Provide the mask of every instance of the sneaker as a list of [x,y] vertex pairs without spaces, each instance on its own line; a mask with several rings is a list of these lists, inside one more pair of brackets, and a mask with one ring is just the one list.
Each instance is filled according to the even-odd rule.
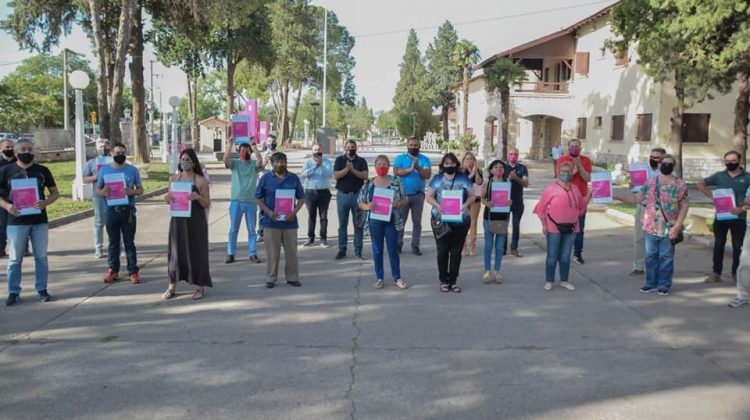
[[582,254],[574,254],[573,259],[574,262],[580,265],[586,264],[582,256]]
[[20,295],[16,293],[10,293],[7,298],[5,302],[6,307],[7,306],[12,306],[19,302],[20,302]]
[[560,282],[560,286],[565,289],[570,291],[574,291],[575,290],[575,286],[566,281],[567,282]]
[[234,255],[227,255],[224,260],[224,263],[227,264],[233,263],[235,260],[235,259]]
[[644,270],[637,269],[633,269],[629,274],[631,276],[639,276],[645,274]]
[[104,282],[110,284],[119,279],[119,274],[112,269],[108,269],[104,278]]
[[256,263],[257,264],[261,263],[261,260],[255,255],[249,257],[250,262]]
[[491,271],[485,271],[485,272],[482,279],[485,284],[489,284],[492,280],[492,278],[493,276]]
[[545,282],[544,289],[544,290],[549,291],[553,288],[553,282]]
[[327,240],[326,239],[322,239],[320,243],[321,247],[325,248],[329,248],[330,246]]
[[504,278],[500,272],[495,272],[494,275],[496,284],[500,284],[503,283]]
[[516,257],[523,257],[523,254],[519,251],[516,249],[512,250],[511,249],[511,254]]
[[264,241],[264,240],[263,236],[260,236],[258,237],[256,242],[259,243],[263,243]]
[[140,277],[138,273],[134,273],[130,274],[129,278],[132,284],[138,284],[141,282]]
[[721,282],[721,275],[717,273],[711,272],[713,273],[708,274],[704,280],[704,282],[709,284],[712,283],[716,283]]
[[341,251],[340,251],[336,254],[335,259],[338,260],[342,259],[346,257],[346,253]]
[[46,289],[45,290],[39,291],[37,296],[39,301],[44,302],[48,302],[52,300],[52,298],[48,293]]
[[663,296],[668,296],[669,294],[669,293],[668,289],[659,289],[658,291],[658,295]]
[[310,247],[314,245],[314,240],[310,240],[308,241],[302,245],[304,246],[302,247]]
[[288,280],[290,281],[286,281],[286,285],[287,284],[294,287],[301,287],[301,283],[299,281],[295,280]]
[[649,293],[654,292],[658,289],[655,287],[643,286],[645,287],[640,288],[639,291],[645,293]]
[[419,247],[413,247],[412,251],[412,255],[413,254],[417,256],[421,256],[422,254],[422,253]]
[[745,299],[735,298],[727,305],[732,308],[737,308],[741,307],[745,305],[748,305],[749,301]]
[[96,259],[100,259],[103,258],[103,252],[100,250],[96,250],[94,256]]
[[365,258],[362,253],[357,253],[356,255],[355,253],[355,257],[359,259],[360,260],[364,261],[365,259]]

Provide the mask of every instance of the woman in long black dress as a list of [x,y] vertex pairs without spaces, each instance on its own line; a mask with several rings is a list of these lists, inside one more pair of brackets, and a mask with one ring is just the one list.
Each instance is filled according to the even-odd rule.
[[[209,271],[208,246],[208,226],[206,214],[206,209],[210,207],[210,192],[209,185],[203,176],[200,163],[194,150],[186,147],[180,155],[179,173],[170,177],[170,181],[185,181],[192,182],[192,191],[189,197],[191,205],[191,217],[171,217],[168,246],[168,271],[170,283],[168,288],[162,295],[163,299],[167,300],[175,297],[177,281],[181,280],[197,286],[191,299],[196,300],[203,299],[205,292],[205,287],[211,287],[212,283]],[[165,197],[165,201],[170,204],[175,200],[170,191]]]

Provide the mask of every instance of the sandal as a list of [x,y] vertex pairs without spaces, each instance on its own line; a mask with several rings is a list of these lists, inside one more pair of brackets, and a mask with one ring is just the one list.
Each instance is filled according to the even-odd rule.
[[440,291],[446,293],[450,291],[450,285],[444,283],[440,285]]
[[461,289],[458,285],[454,284],[452,285],[450,285],[450,290],[455,293],[461,293]]
[[393,285],[396,287],[400,289],[407,289],[408,287],[406,283],[401,279],[399,279],[395,281],[394,280]]
[[383,289],[384,285],[384,281],[382,280],[377,280],[374,286],[375,289]]
[[204,289],[201,287],[195,291],[192,297],[193,300],[199,300],[203,298],[204,296]]
[[176,290],[171,288],[168,288],[162,295],[162,299],[164,300],[168,300],[172,298],[176,295]]

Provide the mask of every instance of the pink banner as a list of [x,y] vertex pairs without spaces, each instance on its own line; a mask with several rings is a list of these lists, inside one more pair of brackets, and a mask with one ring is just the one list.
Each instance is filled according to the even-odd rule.
[[734,202],[733,197],[724,196],[722,197],[714,197],[713,199],[716,209],[716,213],[730,213],[734,206]]
[[34,188],[18,188],[12,190],[13,205],[16,209],[21,210],[29,208],[33,208],[37,200],[37,190]]
[[258,112],[258,101],[253,99],[246,101],[245,111],[239,112],[250,117],[249,131],[250,130],[249,134],[254,140],[250,143],[257,143],[259,138],[258,131],[259,131]]
[[268,121],[260,121],[259,126],[259,136],[258,143],[262,144],[267,142],[269,134],[270,134],[270,122]]
[[249,134],[249,129],[248,124],[244,121],[232,121],[232,133],[234,137],[247,137]]
[[509,196],[508,191],[502,190],[494,190],[491,194],[492,207],[507,207],[510,205],[508,204]]

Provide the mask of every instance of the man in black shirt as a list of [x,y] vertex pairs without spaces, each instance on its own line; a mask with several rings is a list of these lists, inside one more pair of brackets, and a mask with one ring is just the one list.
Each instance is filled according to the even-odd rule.
[[[3,153],[0,156],[0,168],[15,162],[14,144],[12,140],[8,139],[5,139],[0,142],[0,151]],[[7,256],[6,250],[7,240],[7,235],[6,231],[8,220],[8,213],[4,208],[0,208],[0,257],[3,257]]]
[[347,234],[349,214],[352,214],[354,229],[354,244],[355,256],[364,261],[362,253],[363,243],[363,226],[357,227],[359,214],[357,200],[359,191],[364,183],[368,178],[368,166],[366,160],[357,155],[357,145],[355,141],[350,139],[345,142],[345,154],[338,157],[334,164],[334,176],[336,180],[337,198],[337,209],[339,221],[338,240],[338,252],[335,258],[340,260],[346,256],[348,238]]
[[[7,269],[8,289],[9,293],[5,306],[12,306],[20,300],[22,263],[26,244],[30,238],[34,253],[35,265],[35,287],[40,301],[47,302],[52,298],[47,292],[48,270],[47,255],[48,239],[48,220],[46,208],[59,198],[59,193],[52,175],[48,168],[34,163],[34,147],[30,141],[20,140],[15,144],[15,151],[18,161],[12,164],[6,165],[0,170],[0,206],[8,212],[7,234],[9,245],[9,259]],[[30,179],[36,179],[29,185],[23,185]],[[49,197],[45,197],[45,187],[49,192]],[[34,202],[34,195],[39,195]],[[16,193],[12,192],[16,188]]]
[[[510,196],[512,203],[511,207],[512,223],[511,254],[517,257],[523,257],[518,248],[520,233],[520,223],[524,212],[523,191],[529,184],[529,178],[528,168],[523,164],[518,161],[519,154],[518,149],[514,147],[509,150],[506,171],[508,175],[508,179],[511,183],[511,192]],[[507,249],[507,235],[504,247],[504,253]]]

